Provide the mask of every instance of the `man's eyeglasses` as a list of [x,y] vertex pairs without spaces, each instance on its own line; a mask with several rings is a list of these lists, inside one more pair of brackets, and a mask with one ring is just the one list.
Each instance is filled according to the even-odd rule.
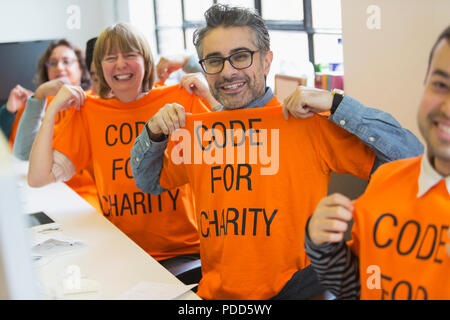
[[78,59],[74,58],[72,59],[52,60],[48,61],[45,65],[49,68],[55,68],[59,65],[60,61],[63,65],[63,67],[69,67]]
[[258,52],[259,50],[254,51],[248,50],[239,51],[234,53],[227,57],[211,57],[199,60],[199,62],[204,72],[211,75],[220,73],[223,70],[225,61],[228,60],[232,67],[238,70],[240,70],[248,68],[252,65],[253,61],[253,57],[254,53]]

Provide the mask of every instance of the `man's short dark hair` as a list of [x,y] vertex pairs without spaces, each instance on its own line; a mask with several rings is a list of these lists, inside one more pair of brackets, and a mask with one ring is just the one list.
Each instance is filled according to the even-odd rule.
[[85,55],[86,57],[86,65],[89,71],[90,71],[92,62],[93,60],[93,56],[96,40],[97,42],[97,37],[96,37],[89,40],[88,41],[86,45]]
[[202,58],[202,53],[203,49],[202,42],[208,32],[218,27],[250,27],[254,32],[255,40],[254,38],[254,43],[263,54],[270,51],[270,39],[268,31],[261,16],[255,10],[239,7],[231,7],[227,5],[215,4],[204,13],[206,25],[196,30],[193,36],[193,42],[196,48],[199,58]]
[[428,62],[428,66],[426,75],[428,76],[429,71],[431,66],[431,64],[436,48],[441,41],[441,40],[446,39],[450,44],[450,25],[442,32],[441,33],[434,44],[430,53]]

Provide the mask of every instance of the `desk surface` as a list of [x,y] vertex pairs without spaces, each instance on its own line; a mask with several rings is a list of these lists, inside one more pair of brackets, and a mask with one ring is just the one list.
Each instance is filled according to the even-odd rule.
[[[81,272],[81,277],[98,282],[101,288],[95,293],[56,296],[56,298],[71,299],[115,299],[131,289],[140,282],[155,282],[169,284],[182,284],[181,282],[104,217],[93,209],[88,203],[63,183],[55,183],[42,188],[35,189],[28,186],[26,180],[27,163],[17,160],[14,164],[15,170],[18,175],[19,190],[23,209],[27,213],[43,211],[60,224],[64,235],[83,241],[87,247],[56,257],[48,262],[36,267],[38,277],[40,281],[41,292],[45,292],[44,299],[55,298],[55,288],[61,285],[63,279],[67,277],[68,270],[74,266]],[[178,299],[200,299],[194,292],[190,291],[182,295]]]

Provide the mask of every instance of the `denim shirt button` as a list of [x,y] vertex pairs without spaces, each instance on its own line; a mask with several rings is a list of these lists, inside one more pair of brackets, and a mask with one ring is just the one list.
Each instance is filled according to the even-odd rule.
[[369,137],[369,141],[372,142],[376,141],[375,140],[375,138],[373,137]]
[[342,126],[344,126],[346,123],[346,121],[344,120],[340,120],[339,124]]

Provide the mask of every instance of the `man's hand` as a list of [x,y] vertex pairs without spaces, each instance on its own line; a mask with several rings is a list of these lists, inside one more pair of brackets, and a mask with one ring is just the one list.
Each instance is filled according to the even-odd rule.
[[192,95],[193,94],[197,95],[198,97],[203,98],[208,102],[212,109],[220,104],[213,96],[210,91],[206,79],[202,73],[191,73],[183,76],[180,81],[180,87],[184,87],[186,91]]
[[308,229],[308,233],[310,238],[315,245],[322,245],[326,243],[334,243],[343,241],[345,232],[348,228],[348,224],[352,218],[353,205],[350,199],[341,194],[333,194],[322,199],[319,203],[309,222]]
[[202,73],[191,73],[183,76],[180,81],[180,87],[184,87],[191,95],[194,94],[202,98],[208,99],[211,94],[206,80]]
[[15,113],[25,105],[27,98],[33,94],[33,92],[27,89],[26,89],[19,85],[17,85],[11,90],[6,106],[7,110],[11,113]]
[[161,57],[159,61],[156,66],[156,72],[158,77],[160,81],[165,82],[170,75],[170,74],[179,69],[183,67],[189,57],[188,55],[180,55],[182,56],[166,57]]
[[44,99],[50,96],[55,96],[59,91],[63,85],[68,84],[70,85],[69,79],[65,77],[61,78],[60,78],[48,81],[40,85],[36,90],[34,97],[38,99]]
[[326,90],[301,86],[299,86],[291,95],[284,100],[283,109],[282,109],[285,119],[288,120],[289,118],[289,113],[293,115],[296,118],[307,118],[312,116],[316,113],[327,111],[331,109],[333,98],[332,93]]
[[147,126],[151,140],[156,141],[160,141],[163,134],[167,135],[171,134],[176,130],[180,128],[185,126],[185,112],[184,107],[178,104],[174,103],[175,104],[167,104],[158,111],[149,121]]

